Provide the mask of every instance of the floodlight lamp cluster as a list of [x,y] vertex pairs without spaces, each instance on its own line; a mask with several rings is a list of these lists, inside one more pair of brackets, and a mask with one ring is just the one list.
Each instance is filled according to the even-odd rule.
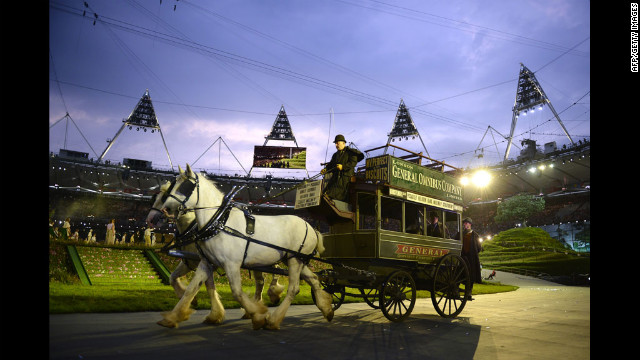
[[492,175],[486,170],[481,169],[474,172],[470,177],[464,175],[460,180],[461,185],[465,186],[472,185],[481,188],[488,186],[491,181]]
[[[397,137],[399,141],[401,141],[403,137],[403,136],[395,136],[396,137],[392,137],[391,141],[394,142]],[[404,136],[404,137],[405,141],[410,139],[409,138],[408,136]],[[414,134],[411,138],[411,139],[415,139],[416,136]],[[390,136],[394,136],[395,135],[392,135]]]
[[[131,129],[132,131],[133,127],[134,126],[130,125],[128,127],[130,131]],[[146,132],[147,132],[147,128],[145,127],[143,127],[143,131]],[[136,131],[140,131],[140,127],[136,127]],[[155,131],[155,129],[151,129],[151,133],[154,133]]]
[[[517,112],[516,116],[520,116],[521,114],[524,116],[528,115],[527,114],[527,112],[532,113],[536,110],[536,106],[533,106],[533,107],[522,110]],[[537,108],[538,111],[540,111],[543,109],[543,105],[541,104],[539,104]]]
[[541,172],[548,168],[551,169],[555,166],[553,165],[555,164],[551,163],[547,165],[543,164],[540,164],[536,166],[535,165],[530,167],[527,171],[532,174],[537,172],[539,171]]

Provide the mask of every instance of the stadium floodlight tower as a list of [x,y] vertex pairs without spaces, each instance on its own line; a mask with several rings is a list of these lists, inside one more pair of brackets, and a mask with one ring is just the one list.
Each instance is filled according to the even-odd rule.
[[519,116],[521,112],[526,113],[528,110],[538,106],[548,105],[564,132],[572,144],[574,143],[572,139],[556,111],[537,80],[534,74],[524,64],[520,63],[520,70],[517,88],[515,103],[512,110],[512,120],[509,138],[503,161],[505,164],[508,157],[512,143],[515,127]]
[[389,144],[397,138],[401,141],[403,137],[407,141],[410,135],[413,139],[417,135],[421,142],[428,157],[430,156],[408,110],[405,105],[402,98],[396,114],[391,132],[388,135],[388,140],[383,154],[386,154]]
[[298,148],[298,145],[294,135],[286,113],[283,105],[281,105],[281,108],[272,126],[270,133],[265,137],[265,141],[263,145],[264,147],[269,140],[276,140],[293,141]]
[[156,116],[152,102],[149,94],[149,90],[147,89],[128,118],[122,120],[123,124],[116,134],[113,139],[108,141],[109,143],[97,161],[100,163],[106,154],[113,145],[118,137],[124,129],[128,126],[131,131],[135,126],[138,131],[142,128],[145,132],[150,128],[152,133],[157,130],[160,133],[164,147],[168,157],[170,165],[173,171],[173,166],[160,125]]

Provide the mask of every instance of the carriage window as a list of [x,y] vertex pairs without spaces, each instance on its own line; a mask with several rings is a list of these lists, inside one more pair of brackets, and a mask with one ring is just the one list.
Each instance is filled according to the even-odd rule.
[[453,212],[445,211],[445,222],[447,231],[446,233],[446,237],[451,239],[455,239],[456,234],[460,233],[459,223],[460,225],[460,214]]
[[443,218],[442,210],[435,208],[431,207],[427,207],[427,212],[428,216],[427,219],[428,223],[427,230],[427,235],[442,238],[445,232]]
[[376,196],[372,194],[362,193],[358,193],[358,211],[359,215],[358,220],[358,229],[376,229]]
[[385,197],[381,197],[381,221],[382,219],[381,229],[402,232],[402,201],[389,198]]
[[425,210],[424,206],[407,202],[405,205],[405,232],[407,233],[425,235],[424,218]]

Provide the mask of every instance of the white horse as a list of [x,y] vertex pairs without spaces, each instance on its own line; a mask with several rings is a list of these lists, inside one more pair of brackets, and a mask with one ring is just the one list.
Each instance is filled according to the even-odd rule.
[[[255,215],[255,235],[247,235],[245,231],[246,220],[243,212],[232,206],[225,223],[227,227],[207,239],[199,240],[205,259],[200,261],[194,277],[185,290],[184,294],[172,311],[163,314],[164,319],[157,323],[169,327],[177,327],[178,323],[188,319],[193,310],[188,306],[202,284],[212,273],[212,266],[222,267],[226,272],[233,296],[241,305],[252,320],[253,328],[278,329],[294,297],[299,291],[300,276],[310,284],[318,307],[329,322],[333,318],[332,299],[330,294],[321,289],[317,276],[308,268],[300,257],[304,255],[310,256],[314,251],[323,252],[322,235],[301,218],[291,215],[269,216]],[[162,196],[157,198],[146,220],[151,221],[156,217],[158,209],[174,216],[186,211],[194,211],[199,230],[205,229],[223,202],[224,194],[218,190],[214,182],[194,173],[188,164],[185,172],[181,169],[170,189]],[[254,267],[271,266],[281,261],[286,261],[288,268],[289,284],[286,297],[273,313],[269,314],[267,307],[262,303],[251,298],[242,291],[240,272],[242,267]],[[219,310],[212,300],[212,312],[209,317],[219,316]],[[248,240],[244,237],[249,237],[267,245]],[[229,234],[228,229],[235,229],[236,235]]]
[[[198,260],[183,258],[171,274],[170,277],[170,284],[173,288],[178,298],[181,298],[184,294],[186,287],[181,279],[190,272],[196,269],[200,261]],[[175,221],[177,228],[179,234],[184,234],[191,226],[195,226],[196,217],[193,211],[181,213]],[[278,282],[278,276],[273,274],[272,280],[268,289],[267,294],[272,304],[276,305],[279,303],[281,294],[284,290],[284,286]],[[255,281],[255,286],[254,299],[257,301],[262,301],[262,294],[264,287],[264,274],[259,271],[252,271]],[[195,243],[191,243],[183,246],[177,246],[178,249],[186,252],[197,253],[197,249]],[[157,196],[161,196],[170,188],[170,182],[167,181],[160,189],[160,194]],[[209,277],[205,283],[210,296],[214,296],[210,281],[214,280]],[[162,213],[166,217],[170,217],[166,210]],[[246,312],[242,318],[249,318]],[[147,225],[154,226],[150,220]],[[192,304],[197,305],[195,297]],[[205,322],[209,321],[205,318]]]

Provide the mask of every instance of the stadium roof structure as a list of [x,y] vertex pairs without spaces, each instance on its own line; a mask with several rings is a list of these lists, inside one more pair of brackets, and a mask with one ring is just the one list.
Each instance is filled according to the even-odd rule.
[[510,160],[504,164],[472,169],[468,169],[465,173],[470,174],[481,169],[489,172],[492,181],[487,187],[481,188],[471,185],[465,186],[464,195],[464,204],[469,204],[506,198],[519,193],[528,193],[538,195],[557,195],[579,191],[590,191],[590,142],[579,141],[570,147],[546,153],[536,152],[527,157],[521,157],[517,160]]
[[[468,184],[464,190],[464,203],[468,205],[507,198],[518,193],[528,193],[538,195],[553,196],[580,191],[590,191],[590,143],[579,142],[574,146],[544,154],[539,152],[530,158],[511,160],[506,164],[465,170],[466,175],[482,169],[489,172],[492,179],[490,184],[482,189]],[[173,179],[178,173],[174,171],[155,169],[128,169],[122,165],[97,163],[86,159],[70,159],[59,156],[51,156],[49,160],[49,187],[53,189],[87,192],[139,199],[150,199],[153,194],[157,193],[164,182]],[[215,180],[224,192],[236,185],[246,185],[246,189],[239,193],[239,201],[256,204],[265,207],[292,207],[295,202],[295,191],[290,191],[266,202],[271,190],[278,194],[298,184],[303,180],[274,177],[262,178],[240,175],[219,175],[206,173],[208,177]]]
[[[159,192],[160,187],[167,181],[171,181],[179,173],[172,171],[153,169],[141,169],[131,168],[118,164],[111,164],[99,163],[84,159],[73,159],[54,155],[49,158],[49,189],[96,194],[136,200],[150,200],[153,195]],[[269,177],[259,178],[240,175],[218,175],[205,172],[205,176],[215,181],[222,192],[227,192],[235,185],[246,185],[245,189],[237,194],[236,200],[261,208],[293,208],[295,201],[295,191],[287,192],[273,198],[269,198],[269,190],[279,193],[296,185],[302,180]]]

